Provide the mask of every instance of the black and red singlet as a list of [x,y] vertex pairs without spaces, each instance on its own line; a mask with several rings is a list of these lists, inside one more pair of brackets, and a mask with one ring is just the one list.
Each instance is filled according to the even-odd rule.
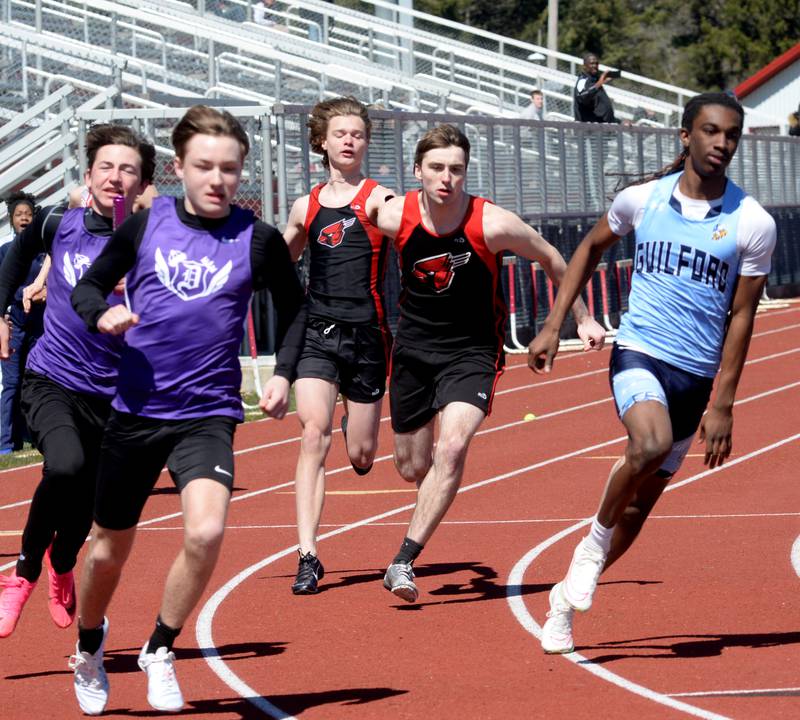
[[308,290],[309,314],[351,324],[376,323],[385,326],[385,313],[382,290],[388,241],[366,216],[366,202],[378,182],[367,178],[350,204],[339,208],[328,208],[319,204],[319,195],[324,183],[312,189],[304,225],[307,233],[310,261]]
[[422,225],[419,208],[418,191],[406,193],[402,219],[394,245],[400,257],[402,285],[400,297],[400,317],[396,337],[397,342],[408,346],[439,351],[453,351],[472,348],[501,352],[507,313],[500,278],[502,258],[488,249],[483,233],[483,209],[487,200],[470,195],[466,212],[458,228],[444,235],[436,235]]

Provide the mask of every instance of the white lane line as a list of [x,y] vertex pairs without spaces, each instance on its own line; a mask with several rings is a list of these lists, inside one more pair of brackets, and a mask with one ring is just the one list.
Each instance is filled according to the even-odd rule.
[[730,690],[710,691],[705,691],[681,693],[670,693],[668,697],[715,697],[738,696],[775,696],[800,694],[800,687],[790,687],[788,688],[741,689]]
[[[487,526],[560,524],[576,522],[584,518],[552,518],[546,519],[533,518],[529,519],[502,519],[442,521],[440,526]],[[769,518],[800,517],[800,512],[786,512],[782,513],[721,514],[677,515],[650,515],[647,521],[664,520],[675,520],[754,519],[758,520]],[[244,524],[226,525],[225,531],[244,530],[265,530],[296,529],[296,523],[287,524]],[[182,525],[140,528],[144,532],[181,532],[185,529]],[[373,522],[366,526],[370,528],[399,527],[407,527],[408,522]],[[341,524],[331,523],[321,523],[319,528],[338,528]],[[18,530],[9,534],[21,535],[22,531]]]
[[[578,522],[554,535],[533,548],[519,560],[510,573],[507,583],[507,600],[514,616],[527,631],[539,640],[541,637],[541,627],[534,619],[526,607],[521,591],[522,581],[526,571],[536,558],[557,542],[590,523],[591,517]],[[624,689],[659,703],[698,717],[719,720],[726,717],[681,702],[661,693],[633,682],[599,665],[594,664],[590,659],[576,652],[562,656],[567,660],[595,675]],[[711,475],[717,474],[748,460],[800,439],[800,432],[730,461],[722,466],[701,472],[681,482],[668,486],[664,492],[669,492]]]
[[[211,669],[225,684],[270,717],[284,719],[292,717],[261,696],[257,691],[250,687],[229,668],[219,654],[215,645],[212,632],[213,619],[218,608],[231,592],[254,573],[282,558],[292,554],[297,550],[298,546],[294,545],[271,555],[263,560],[244,569],[221,587],[206,603],[199,614],[196,626],[196,637],[198,645]],[[459,494],[537,469],[578,455],[621,442],[627,436],[623,436],[611,440],[539,462],[516,470],[465,486],[459,489]],[[318,542],[353,530],[414,508],[414,503],[410,503],[338,528],[318,536]]]
[[[597,369],[552,380],[542,381],[496,392],[496,396],[527,389],[554,384],[608,372],[607,368]],[[243,449],[236,451],[235,454],[240,454],[300,441],[300,437],[293,437],[287,439]],[[751,334],[755,338],[782,332],[800,327],[800,323]],[[22,466],[0,470],[0,474],[8,473],[28,469],[43,465],[39,462]],[[746,362],[746,365],[781,356],[783,354],[779,353]],[[529,367],[524,363],[507,366],[507,370]],[[256,423],[274,421],[273,417],[250,421]],[[381,422],[389,421],[390,417],[381,417]],[[0,510],[11,507],[16,505],[0,506]],[[297,411],[290,411],[287,416],[294,415]],[[789,311],[776,311],[773,315]],[[333,429],[334,434],[341,431],[338,429]],[[796,349],[785,353],[796,352]],[[583,352],[576,355],[582,356]],[[574,357],[574,354],[567,357]],[[340,399],[337,404],[341,404]]]
[[798,536],[794,542],[791,551],[790,557],[792,566],[796,574],[800,577],[800,536]]

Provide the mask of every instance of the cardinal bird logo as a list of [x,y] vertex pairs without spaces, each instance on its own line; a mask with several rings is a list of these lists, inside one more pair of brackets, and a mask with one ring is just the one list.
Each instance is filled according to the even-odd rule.
[[317,239],[318,243],[333,248],[339,246],[343,241],[346,229],[352,226],[357,218],[353,217],[346,220],[339,220],[322,228]]
[[454,275],[455,268],[465,265],[470,260],[471,252],[454,255],[449,252],[418,260],[413,266],[412,275],[424,284],[430,285],[436,293],[440,293],[448,289],[451,285]]

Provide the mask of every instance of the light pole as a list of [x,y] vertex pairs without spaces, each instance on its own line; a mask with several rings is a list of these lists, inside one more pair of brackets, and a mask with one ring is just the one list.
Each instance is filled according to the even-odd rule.
[[[558,0],[548,0],[547,46],[552,53],[558,51]],[[548,67],[556,69],[557,64],[556,57],[549,55],[547,63]]]

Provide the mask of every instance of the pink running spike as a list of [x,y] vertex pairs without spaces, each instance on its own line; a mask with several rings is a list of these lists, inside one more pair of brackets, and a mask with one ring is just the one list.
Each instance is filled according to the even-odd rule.
[[48,548],[45,555],[45,560],[48,571],[48,607],[51,617],[56,625],[61,628],[67,628],[73,623],[76,609],[76,603],[74,575],[71,570],[63,574],[59,574],[53,569],[50,554],[52,548]]
[[36,585],[19,576],[15,572],[8,576],[0,576],[0,584],[3,588],[0,598],[0,638],[4,638],[10,635],[14,630],[24,606]]

